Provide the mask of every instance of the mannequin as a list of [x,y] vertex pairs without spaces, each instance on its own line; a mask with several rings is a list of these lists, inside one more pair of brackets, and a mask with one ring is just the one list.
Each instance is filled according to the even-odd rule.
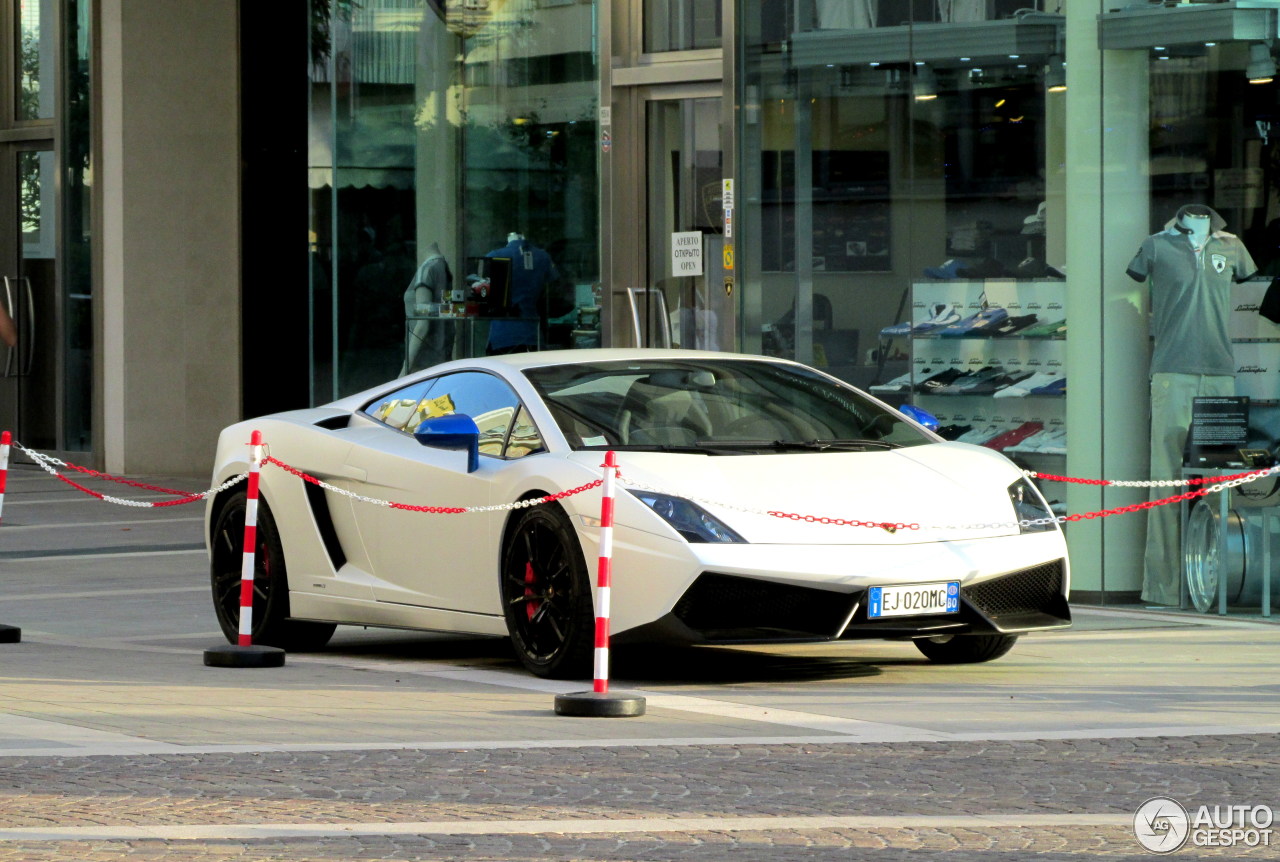
[[518,232],[510,232],[506,246],[488,252],[486,257],[508,259],[510,263],[509,310],[515,314],[517,319],[494,319],[490,325],[486,354],[491,355],[538,350],[541,300],[548,283],[560,277],[548,253],[534,245]]
[[438,243],[432,242],[426,248],[426,256],[404,293],[406,323],[405,354],[400,376],[447,360],[444,323],[438,320],[422,319],[428,303],[440,303],[448,297],[452,289],[452,274]]
[[[1228,397],[1235,394],[1234,365],[1228,326],[1232,283],[1244,281],[1253,276],[1257,267],[1239,238],[1223,230],[1226,220],[1206,205],[1186,205],[1165,225],[1165,229],[1145,239],[1126,272],[1135,280],[1148,283],[1151,301],[1150,330],[1155,342],[1151,364],[1151,410],[1150,475],[1152,479],[1179,479],[1194,397]],[[1181,549],[1177,506],[1168,505],[1152,508],[1149,513],[1142,600],[1159,605],[1176,606],[1180,603]],[[1156,496],[1167,496],[1167,489],[1156,489]]]

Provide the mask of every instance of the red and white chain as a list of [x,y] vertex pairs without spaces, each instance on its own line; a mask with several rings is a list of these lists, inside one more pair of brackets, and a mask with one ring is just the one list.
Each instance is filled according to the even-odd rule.
[[[15,440],[12,445],[29,457],[44,470],[60,480],[105,502],[136,508],[162,508],[194,502],[208,498],[232,487],[246,478],[247,472],[234,476],[218,486],[201,492],[180,491],[128,480],[84,468],[29,449]],[[60,467],[88,474],[96,478],[125,484],[139,488],[179,496],[180,499],[168,501],[148,501],[117,497],[89,489],[61,474],[55,467]]]
[[1230,481],[1246,477],[1253,477],[1245,480],[1250,481],[1275,473],[1280,467],[1273,467],[1265,469],[1216,477],[1191,477],[1180,479],[1154,480],[1125,480],[1087,479],[1067,477],[1025,469],[1023,473],[1027,478],[1049,481],[1110,487],[1152,488],[1192,486],[1206,484],[1215,480]]

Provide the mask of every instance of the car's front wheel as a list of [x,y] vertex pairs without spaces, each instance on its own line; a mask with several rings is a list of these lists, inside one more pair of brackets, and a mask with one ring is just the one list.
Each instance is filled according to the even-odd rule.
[[914,643],[921,652],[933,662],[947,664],[979,663],[993,660],[1007,654],[1018,639],[1018,635],[984,634],[974,635],[950,635],[916,639]]
[[[266,500],[260,500],[255,535],[251,642],[255,645],[273,646],[292,651],[318,650],[328,642],[336,627],[332,624],[289,619],[288,585],[284,554],[278,529]],[[238,643],[241,608],[241,589],[247,497],[242,491],[228,499],[215,516],[211,539],[211,582],[214,607],[220,627],[230,643]]]
[[513,646],[520,661],[532,673],[543,677],[582,678],[589,676],[590,661],[594,638],[594,611],[588,574],[577,539],[567,514],[556,505],[541,505],[521,511],[508,533],[501,557],[502,597],[506,622]]

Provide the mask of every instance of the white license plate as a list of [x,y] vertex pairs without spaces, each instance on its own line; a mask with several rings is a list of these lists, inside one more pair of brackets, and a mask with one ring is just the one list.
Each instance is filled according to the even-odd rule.
[[959,581],[871,587],[868,593],[868,617],[872,619],[899,616],[934,615],[958,613],[959,608]]

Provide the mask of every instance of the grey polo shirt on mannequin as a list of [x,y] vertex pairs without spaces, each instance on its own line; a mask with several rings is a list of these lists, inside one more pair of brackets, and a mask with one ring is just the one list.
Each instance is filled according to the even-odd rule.
[[1246,280],[1256,272],[1256,265],[1238,236],[1219,230],[1210,233],[1203,251],[1197,254],[1186,233],[1172,223],[1165,230],[1146,238],[1126,270],[1137,281],[1150,280],[1151,304],[1151,330],[1155,343],[1151,366],[1151,373],[1179,373],[1201,375],[1235,375],[1229,331],[1231,283]]

